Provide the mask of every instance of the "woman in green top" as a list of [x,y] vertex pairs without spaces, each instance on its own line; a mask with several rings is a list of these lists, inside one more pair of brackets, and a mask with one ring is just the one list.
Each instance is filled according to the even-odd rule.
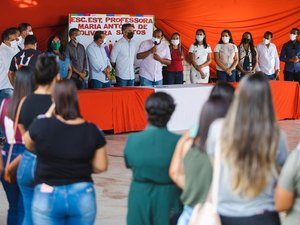
[[181,200],[184,205],[184,210],[179,219],[177,225],[185,225],[189,224],[190,219],[194,206],[198,203],[205,203],[212,179],[212,166],[209,158],[206,152],[206,142],[209,126],[214,120],[225,116],[231,102],[220,96],[211,96],[204,105],[200,116],[199,129],[196,137],[193,139],[189,137],[189,133],[184,134],[178,143],[172,160],[169,172],[171,178],[183,191],[181,196]]
[[180,195],[181,191],[173,182],[169,176],[168,172],[170,164],[177,142],[180,137],[179,135],[169,132],[166,126],[175,108],[174,102],[171,96],[162,92],[158,92],[149,96],[146,102],[146,108],[149,124],[145,130],[141,132],[130,134],[128,136],[124,151],[125,162],[127,167],[131,169],[133,174],[128,199],[127,225],[170,225],[170,217],[172,213],[177,213],[181,210]]

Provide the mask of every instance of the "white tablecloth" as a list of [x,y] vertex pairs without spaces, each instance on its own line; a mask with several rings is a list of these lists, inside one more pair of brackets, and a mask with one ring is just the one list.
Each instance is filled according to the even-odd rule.
[[188,129],[193,125],[198,123],[201,110],[203,105],[208,98],[213,86],[207,85],[197,85],[189,84],[191,85],[184,84],[186,85],[167,85],[159,87],[155,87],[155,92],[164,92],[170,94],[174,98],[176,105],[175,110],[168,124],[168,128],[172,131],[182,131]]

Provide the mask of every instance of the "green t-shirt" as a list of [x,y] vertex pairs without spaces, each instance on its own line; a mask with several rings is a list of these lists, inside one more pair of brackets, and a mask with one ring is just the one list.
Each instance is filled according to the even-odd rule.
[[293,151],[289,156],[286,162],[285,163],[280,175],[279,182],[279,186],[286,190],[287,191],[292,192],[294,195],[294,203],[291,209],[287,214],[287,215],[283,220],[283,225],[294,225],[299,224],[300,220],[300,145],[298,145],[298,148]]
[[198,203],[205,203],[206,199],[210,186],[212,179],[212,166],[209,158],[206,152],[202,152],[193,146],[186,154],[183,161],[184,165],[185,181],[185,185],[181,196],[181,200],[183,204],[188,206],[193,207]]

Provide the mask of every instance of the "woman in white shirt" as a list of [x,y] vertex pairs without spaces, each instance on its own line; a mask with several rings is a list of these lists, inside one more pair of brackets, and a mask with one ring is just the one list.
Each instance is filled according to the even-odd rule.
[[207,44],[205,31],[202,29],[198,29],[196,32],[196,38],[195,43],[194,43],[190,46],[189,53],[192,65],[191,70],[190,77],[191,83],[208,83],[209,79],[209,65],[211,62],[211,51],[212,53],[211,47]]
[[232,36],[230,31],[228,30],[223,30],[221,34],[221,37],[219,41],[214,50],[214,56],[216,64],[217,76],[218,81],[236,82],[236,67],[238,63],[238,51],[237,47],[233,42]]

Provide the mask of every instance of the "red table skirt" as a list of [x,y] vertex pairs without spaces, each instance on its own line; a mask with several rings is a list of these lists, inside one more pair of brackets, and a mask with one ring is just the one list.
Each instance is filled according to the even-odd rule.
[[[143,130],[147,124],[146,113],[144,109],[144,105],[147,98],[150,94],[154,93],[154,89],[150,88],[123,88],[110,88],[90,90],[82,90],[78,92],[80,108],[82,115],[86,120],[93,122],[100,128],[103,130],[114,130],[114,133],[129,132]],[[300,90],[298,82],[272,81],[270,82],[276,115],[278,120],[287,119],[300,119]],[[235,88],[239,83],[234,83]]]
[[82,116],[87,120],[95,123],[100,128],[103,130],[114,130],[114,133],[129,132],[134,131],[143,130],[147,124],[146,113],[144,109],[144,104],[147,98],[150,94],[154,93],[154,89],[150,88],[126,88],[109,88],[90,90],[82,90],[78,92],[80,108]]
[[[270,81],[271,90],[272,94],[273,102],[277,119],[279,120],[288,119],[300,119],[300,91],[299,84],[298,82],[280,81]],[[239,83],[233,83],[234,86],[237,87]]]

